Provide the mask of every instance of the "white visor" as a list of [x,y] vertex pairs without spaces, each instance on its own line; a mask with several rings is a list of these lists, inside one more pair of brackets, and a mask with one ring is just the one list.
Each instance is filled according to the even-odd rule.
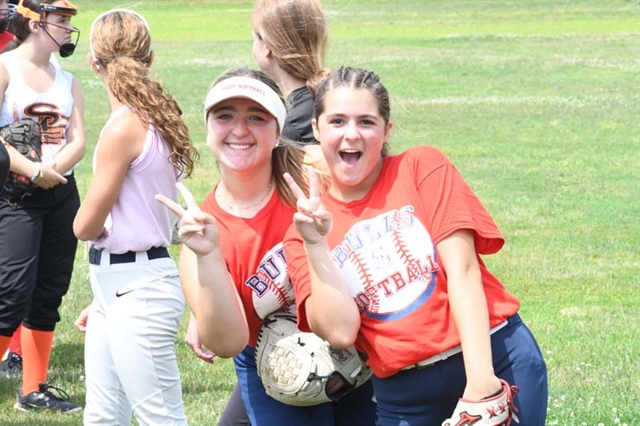
[[206,126],[208,111],[216,105],[225,100],[233,98],[243,98],[252,100],[259,104],[275,117],[279,125],[280,133],[282,133],[286,116],[286,109],[281,99],[274,90],[264,83],[254,78],[248,77],[231,77],[218,83],[211,88],[206,97],[204,107],[204,118]]

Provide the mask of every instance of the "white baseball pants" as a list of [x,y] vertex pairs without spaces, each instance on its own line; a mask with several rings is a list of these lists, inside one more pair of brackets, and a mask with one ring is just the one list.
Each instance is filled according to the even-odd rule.
[[187,425],[183,404],[180,374],[178,369],[175,341],[178,328],[184,310],[184,300],[175,263],[171,258],[149,260],[145,252],[136,253],[136,262],[110,265],[110,254],[103,251],[99,265],[90,265],[90,278],[94,297],[89,316],[85,338],[86,404],[84,412],[84,425],[130,426],[133,411],[140,425]]

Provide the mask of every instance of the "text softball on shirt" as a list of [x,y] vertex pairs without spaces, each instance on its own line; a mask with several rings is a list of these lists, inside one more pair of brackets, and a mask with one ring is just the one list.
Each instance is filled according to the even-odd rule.
[[348,286],[361,312],[372,318],[380,320],[393,320],[407,316],[424,304],[432,294],[435,287],[436,277],[440,270],[437,260],[437,254],[429,232],[415,216],[413,206],[405,206],[356,223],[349,229],[341,243],[332,249],[332,256]]

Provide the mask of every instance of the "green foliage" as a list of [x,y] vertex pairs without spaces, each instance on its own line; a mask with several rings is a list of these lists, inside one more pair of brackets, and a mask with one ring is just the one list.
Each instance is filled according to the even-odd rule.
[[[548,363],[550,386],[548,425],[633,425],[640,410],[640,339],[637,332],[640,321],[640,245],[640,126],[640,4],[636,1],[394,1],[334,0],[325,2],[331,26],[330,68],[345,64],[371,68],[380,74],[391,94],[394,128],[391,146],[395,153],[417,144],[436,145],[448,154],[489,209],[508,240],[501,253],[485,258],[491,269],[522,302],[522,316],[536,336]],[[217,170],[206,146],[201,110],[205,92],[215,77],[226,68],[244,65],[255,67],[251,53],[251,1],[150,1],[126,2],[77,0],[80,12],[73,22],[84,31],[75,56],[62,60],[63,66],[76,75],[85,91],[88,153],[77,172],[82,192],[87,189],[91,174],[91,154],[101,128],[110,112],[100,79],[89,71],[86,61],[90,23],[102,11],[112,7],[130,7],[144,14],[151,25],[157,57],[153,68],[181,106],[203,160],[187,184],[201,200],[217,179]],[[83,364],[83,337],[72,325],[77,314],[91,299],[86,256],[80,245],[71,291],[65,298],[51,362],[50,381],[66,389],[76,402],[84,403]],[[217,360],[213,366],[200,362],[182,342],[186,320],[177,343],[187,413],[192,425],[214,425],[236,380],[230,360]],[[80,417],[16,413],[12,409],[19,382],[0,381],[0,425],[80,425]]]

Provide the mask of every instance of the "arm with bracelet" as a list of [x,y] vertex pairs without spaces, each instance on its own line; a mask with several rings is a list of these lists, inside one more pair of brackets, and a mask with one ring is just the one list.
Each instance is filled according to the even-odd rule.
[[36,184],[37,186],[37,182],[43,178],[43,165],[41,162],[38,162],[34,163],[35,167],[34,172],[30,179],[31,183]]
[[67,181],[65,177],[56,171],[53,164],[45,164],[41,162],[33,162],[23,155],[13,146],[9,142],[4,143],[10,158],[10,172],[26,177],[30,182],[39,187],[45,189],[49,189],[59,184],[65,184]]

